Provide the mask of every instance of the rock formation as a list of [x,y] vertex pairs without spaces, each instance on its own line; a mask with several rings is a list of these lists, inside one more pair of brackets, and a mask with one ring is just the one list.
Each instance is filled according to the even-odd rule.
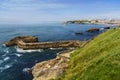
[[50,42],[38,42],[38,38],[35,36],[18,36],[20,37],[16,37],[7,42],[4,43],[7,47],[12,46],[16,46],[20,48],[25,50],[34,49],[40,49],[55,48],[71,48],[72,47],[77,48],[81,46],[85,41],[73,40],[62,41]]
[[110,29],[110,27],[102,27],[105,29]]
[[76,35],[83,35],[83,32],[75,32]]
[[72,47],[77,48],[81,46],[83,42],[84,41],[74,40],[67,40],[69,41],[64,41],[50,42],[44,42],[30,43],[24,43],[23,41],[19,41],[17,46],[20,48],[25,49],[23,50],[34,49],[41,49],[54,48],[71,48]]
[[60,53],[59,53],[56,58],[48,61],[44,61],[36,64],[33,68],[32,75],[33,73],[34,79],[32,80],[48,80],[58,78],[63,74],[68,67],[68,63],[70,59],[70,55],[71,51],[64,51]]
[[38,37],[36,36],[19,36],[17,37],[16,37],[7,42],[3,43],[8,47],[12,46],[16,46],[18,44],[18,40],[21,40],[27,43],[39,42],[38,41]]
[[99,28],[93,28],[88,30],[85,32],[90,32],[90,33],[99,31]]
[[[65,51],[59,52],[56,58],[51,60],[41,62],[36,64],[32,69],[32,73],[34,77],[34,79],[32,80],[48,80],[58,78],[65,72],[69,65],[68,64],[70,60],[70,54],[75,50],[67,50]],[[81,48],[85,46],[87,44],[88,44],[89,41],[85,42],[85,43],[81,45]]]

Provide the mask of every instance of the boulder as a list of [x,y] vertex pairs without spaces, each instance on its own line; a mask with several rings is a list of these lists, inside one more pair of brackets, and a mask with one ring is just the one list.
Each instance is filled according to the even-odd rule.
[[105,29],[110,29],[110,27],[102,27]]
[[76,35],[83,35],[83,32],[75,32]]
[[90,33],[94,32],[98,32],[99,30],[99,28],[93,28],[88,30],[85,32],[90,32]]

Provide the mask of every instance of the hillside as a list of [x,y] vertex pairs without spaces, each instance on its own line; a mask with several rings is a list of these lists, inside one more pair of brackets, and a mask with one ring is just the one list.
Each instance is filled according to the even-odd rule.
[[72,53],[70,62],[70,66],[64,75],[58,80],[120,80],[120,29],[112,29],[100,35],[93,40],[84,47],[85,48],[78,49]]

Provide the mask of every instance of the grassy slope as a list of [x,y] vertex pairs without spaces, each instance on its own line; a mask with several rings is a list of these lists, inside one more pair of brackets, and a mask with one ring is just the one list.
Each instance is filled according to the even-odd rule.
[[81,49],[76,50],[71,56],[70,66],[66,73],[64,75],[60,80],[120,80],[120,29],[115,29],[117,30],[112,29],[114,30],[110,30],[100,35],[89,43],[88,45]]

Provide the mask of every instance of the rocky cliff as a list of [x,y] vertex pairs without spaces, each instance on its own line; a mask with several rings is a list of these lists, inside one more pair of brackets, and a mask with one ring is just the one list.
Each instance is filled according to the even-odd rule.
[[33,68],[32,75],[33,73],[34,79],[32,80],[48,80],[58,78],[63,74],[68,67],[68,63],[70,59],[70,56],[71,52],[69,49],[68,51],[64,51],[59,53],[56,58],[48,61],[44,61],[36,64]]

